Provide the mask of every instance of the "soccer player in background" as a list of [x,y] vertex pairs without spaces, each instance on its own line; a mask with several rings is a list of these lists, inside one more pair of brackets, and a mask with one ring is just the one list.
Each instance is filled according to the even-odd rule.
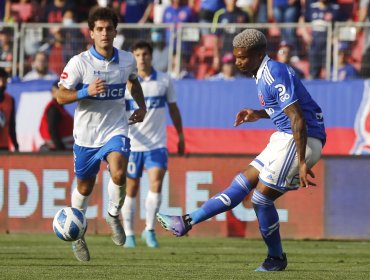
[[[138,41],[132,48],[137,64],[139,78],[143,91],[148,111],[144,121],[131,126],[129,130],[129,137],[131,141],[131,151],[128,164],[126,184],[126,196],[122,211],[123,220],[126,237],[125,248],[132,248],[136,246],[134,226],[134,219],[136,207],[136,197],[140,184],[140,180],[144,168],[147,170],[149,178],[149,190],[147,194],[145,202],[146,218],[146,225],[145,229],[142,233],[142,239],[146,241],[148,247],[155,248],[159,246],[156,237],[154,229],[156,217],[158,211],[161,203],[161,192],[163,179],[167,169],[168,155],[167,149],[166,122],[165,108],[167,103],[170,116],[177,132],[179,140],[178,143],[178,152],[180,155],[184,154],[185,145],[181,117],[176,101],[176,96],[171,79],[168,74],[158,71],[152,67],[152,58],[153,48],[148,42],[142,41]],[[133,99],[129,97],[126,92],[127,106],[126,108],[130,114],[137,106]]]
[[287,258],[283,250],[279,230],[279,219],[277,211],[274,205],[274,201],[287,192],[302,187],[307,187],[314,184],[308,176],[315,177],[311,169],[320,159],[322,148],[326,140],[326,136],[322,111],[289,66],[275,61],[266,55],[267,42],[265,36],[260,31],[253,29],[247,29],[235,36],[233,41],[234,53],[236,64],[240,71],[256,79],[258,95],[263,110],[259,110],[247,108],[240,111],[236,117],[234,126],[238,126],[244,123],[270,118],[278,130],[270,136],[270,141],[265,148],[250,164],[245,171],[237,175],[226,189],[213,197],[192,213],[181,216],[172,216],[161,214],[156,215],[164,228],[179,236],[185,235],[194,225],[235,207],[253,190],[252,202],[259,224],[261,234],[268,248],[267,258],[255,271],[280,271],[285,269],[287,265]]
[[[125,234],[119,216],[125,197],[125,185],[127,164],[130,151],[130,142],[128,136],[128,120],[132,123],[142,122],[146,113],[146,107],[140,83],[137,76],[136,62],[132,53],[119,50],[113,47],[113,41],[117,33],[116,28],[119,20],[116,15],[110,8],[94,8],[89,13],[88,24],[93,45],[90,49],[71,58],[61,75],[57,99],[60,104],[78,102],[75,113],[74,122],[74,137],[75,143],[73,148],[75,173],[77,178],[77,187],[72,194],[72,206],[86,212],[89,197],[93,189],[100,166],[101,160],[105,160],[108,164],[111,177],[108,186],[109,205],[106,220],[113,232],[112,239],[115,244],[120,246],[125,243]],[[72,248],[76,258],[80,261],[90,261],[90,255],[85,239],[82,238],[72,243]],[[127,120],[124,97],[126,88],[127,88],[139,106]]]
[[8,74],[4,68],[0,68],[0,150],[6,151],[10,151],[11,148],[9,144],[11,143],[13,146],[15,151],[19,151],[19,146],[16,133],[15,100],[10,94],[6,93]]
[[58,103],[56,99],[58,90],[59,89],[58,85],[59,81],[53,83],[51,90],[52,98],[48,104],[46,105],[43,113],[41,119],[39,130],[41,136],[45,143],[40,147],[40,151],[52,151],[71,150],[73,146],[73,118],[64,107],[64,106]]

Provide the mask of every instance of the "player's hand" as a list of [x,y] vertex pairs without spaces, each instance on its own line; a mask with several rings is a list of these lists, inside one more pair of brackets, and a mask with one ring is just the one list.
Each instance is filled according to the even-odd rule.
[[234,122],[234,127],[246,122],[252,122],[256,121],[260,118],[257,114],[255,110],[246,108],[238,112],[238,113]]
[[136,109],[130,117],[129,120],[129,125],[131,125],[135,123],[142,122],[143,122],[145,116],[147,111],[146,110],[145,108],[138,108],[140,109]]
[[99,78],[97,78],[94,82],[90,84],[88,88],[88,92],[89,96],[94,96],[103,93],[105,93],[107,89],[106,81]]
[[310,180],[308,179],[308,175],[310,175],[310,177],[315,178],[315,176],[311,169],[307,167],[306,163],[301,163],[303,164],[300,164],[299,172],[300,182],[300,186],[303,187],[316,186],[316,184]]
[[184,155],[185,151],[185,142],[184,137],[183,135],[179,135],[178,148],[178,154],[180,155]]

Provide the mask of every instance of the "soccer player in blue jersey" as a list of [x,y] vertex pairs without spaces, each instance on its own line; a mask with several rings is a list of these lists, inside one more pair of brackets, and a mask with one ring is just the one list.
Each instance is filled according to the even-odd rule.
[[[146,107],[141,86],[137,74],[136,62],[132,53],[119,50],[113,47],[113,41],[117,33],[116,28],[119,20],[110,8],[95,8],[89,13],[88,24],[91,37],[94,43],[90,49],[75,56],[69,61],[61,75],[57,97],[58,102],[62,104],[78,102],[74,117],[74,137],[75,143],[73,148],[75,173],[77,178],[77,187],[72,194],[72,206],[86,212],[90,195],[93,189],[102,159],[108,162],[111,178],[108,184],[108,192],[109,202],[106,220],[112,230],[112,239],[115,244],[122,246],[125,242],[125,233],[119,215],[125,196],[125,185],[127,164],[130,151],[130,141],[128,137],[128,123],[142,122],[146,113]],[[89,261],[91,257],[84,237],[72,243],[72,248],[76,258],[80,261]],[[128,118],[126,115],[125,92],[127,88],[139,106]]]
[[265,36],[260,31],[253,29],[247,29],[235,36],[233,41],[234,53],[236,60],[236,65],[244,74],[255,77],[259,99],[263,109],[259,110],[247,108],[240,111],[236,117],[234,126],[238,126],[244,123],[270,118],[278,130],[272,134],[269,142],[265,148],[250,164],[245,171],[237,175],[226,189],[213,197],[192,213],[182,216],[172,216],[161,214],[156,214],[158,219],[164,228],[179,236],[185,235],[194,225],[220,213],[232,209],[237,205],[253,190],[252,201],[255,212],[259,222],[260,231],[268,249],[268,257],[255,271],[280,271],[285,269],[287,265],[287,258],[283,250],[279,230],[279,219],[277,211],[274,205],[274,201],[288,191],[296,189],[300,186],[305,187],[316,185],[308,176],[314,177],[311,167],[317,163],[321,156],[322,148],[326,140],[326,136],[322,112],[295,74],[293,69],[285,64],[274,61],[266,55],[267,42]]
[[[144,167],[147,170],[149,179],[149,188],[145,202],[145,215],[146,225],[142,235],[148,247],[155,248],[159,246],[155,233],[155,227],[156,215],[159,209],[161,202],[161,192],[163,180],[167,169],[168,156],[167,147],[166,122],[166,103],[172,120],[178,135],[178,152],[180,155],[184,153],[185,145],[182,126],[181,116],[176,101],[176,96],[172,81],[168,74],[155,70],[152,66],[152,47],[148,42],[140,41],[133,45],[132,50],[137,62],[138,73],[147,106],[147,113],[144,121],[140,123],[130,126],[129,135],[131,142],[131,152],[128,165],[126,184],[126,196],[122,211],[124,228],[126,235],[126,242],[124,247],[128,248],[132,248],[136,247],[135,233],[134,228],[134,219],[136,208],[136,196],[138,192]],[[129,94],[126,103],[127,105],[126,110],[131,114],[138,106]]]

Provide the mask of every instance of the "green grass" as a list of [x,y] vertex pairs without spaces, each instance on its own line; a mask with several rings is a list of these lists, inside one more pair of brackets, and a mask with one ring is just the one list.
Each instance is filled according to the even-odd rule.
[[59,241],[53,234],[47,235],[31,235],[12,234],[8,235],[0,235],[0,279],[38,279],[82,279],[123,279],[210,279],[215,280],[242,279],[308,279],[347,279],[366,280],[370,279],[370,242],[352,241],[284,241],[284,247],[288,257],[288,268],[285,272],[263,273],[253,271],[264,259],[266,250],[262,241],[239,238],[198,238],[192,237],[176,238],[171,236],[165,237],[159,237],[161,247],[157,249],[149,249],[139,239],[137,249],[126,249],[114,245],[107,235],[87,236],[91,257],[91,261],[86,263],[78,262],[74,257],[68,242]]

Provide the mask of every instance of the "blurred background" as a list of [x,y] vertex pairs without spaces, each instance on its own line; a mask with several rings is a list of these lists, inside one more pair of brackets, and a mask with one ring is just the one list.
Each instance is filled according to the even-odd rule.
[[[283,236],[289,238],[334,238],[365,239],[370,237],[369,201],[370,135],[370,44],[369,1],[284,0],[134,0],[118,1],[22,0],[14,1],[6,0],[0,2],[0,67],[5,68],[9,77],[6,91],[15,99],[15,126],[19,149],[9,140],[9,150],[0,150],[0,232],[52,232],[52,218],[59,209],[70,204],[70,193],[76,185],[73,170],[73,156],[71,151],[43,151],[44,141],[40,133],[40,124],[45,107],[52,98],[52,85],[59,77],[68,59],[92,46],[86,21],[88,11],[95,6],[113,7],[120,19],[115,47],[129,51],[135,41],[144,39],[154,44],[153,64],[156,69],[170,74],[174,81],[178,105],[182,114],[186,145],[186,157],[175,156],[177,139],[174,127],[168,122],[169,169],[165,179],[161,212],[181,215],[194,209],[225,187],[237,172],[243,169],[266,144],[274,128],[269,121],[261,121],[236,128],[232,127],[236,113],[243,107],[260,107],[254,80],[239,73],[235,67],[232,52],[232,38],[246,27],[260,29],[269,40],[268,53],[272,58],[292,66],[314,98],[322,107],[328,135],[323,158],[315,168],[317,187],[292,192],[277,202]],[[259,237],[258,224],[248,198],[244,203],[227,213],[218,216],[191,231],[192,235],[204,235]],[[107,233],[108,229],[103,221],[107,196],[106,187],[110,175],[103,163],[88,211],[89,231],[93,233]],[[144,223],[144,197],[138,196],[138,223]],[[68,113],[73,116],[75,103],[65,107]],[[144,174],[141,191],[147,190],[147,179]],[[164,232],[158,227],[159,234]]]

